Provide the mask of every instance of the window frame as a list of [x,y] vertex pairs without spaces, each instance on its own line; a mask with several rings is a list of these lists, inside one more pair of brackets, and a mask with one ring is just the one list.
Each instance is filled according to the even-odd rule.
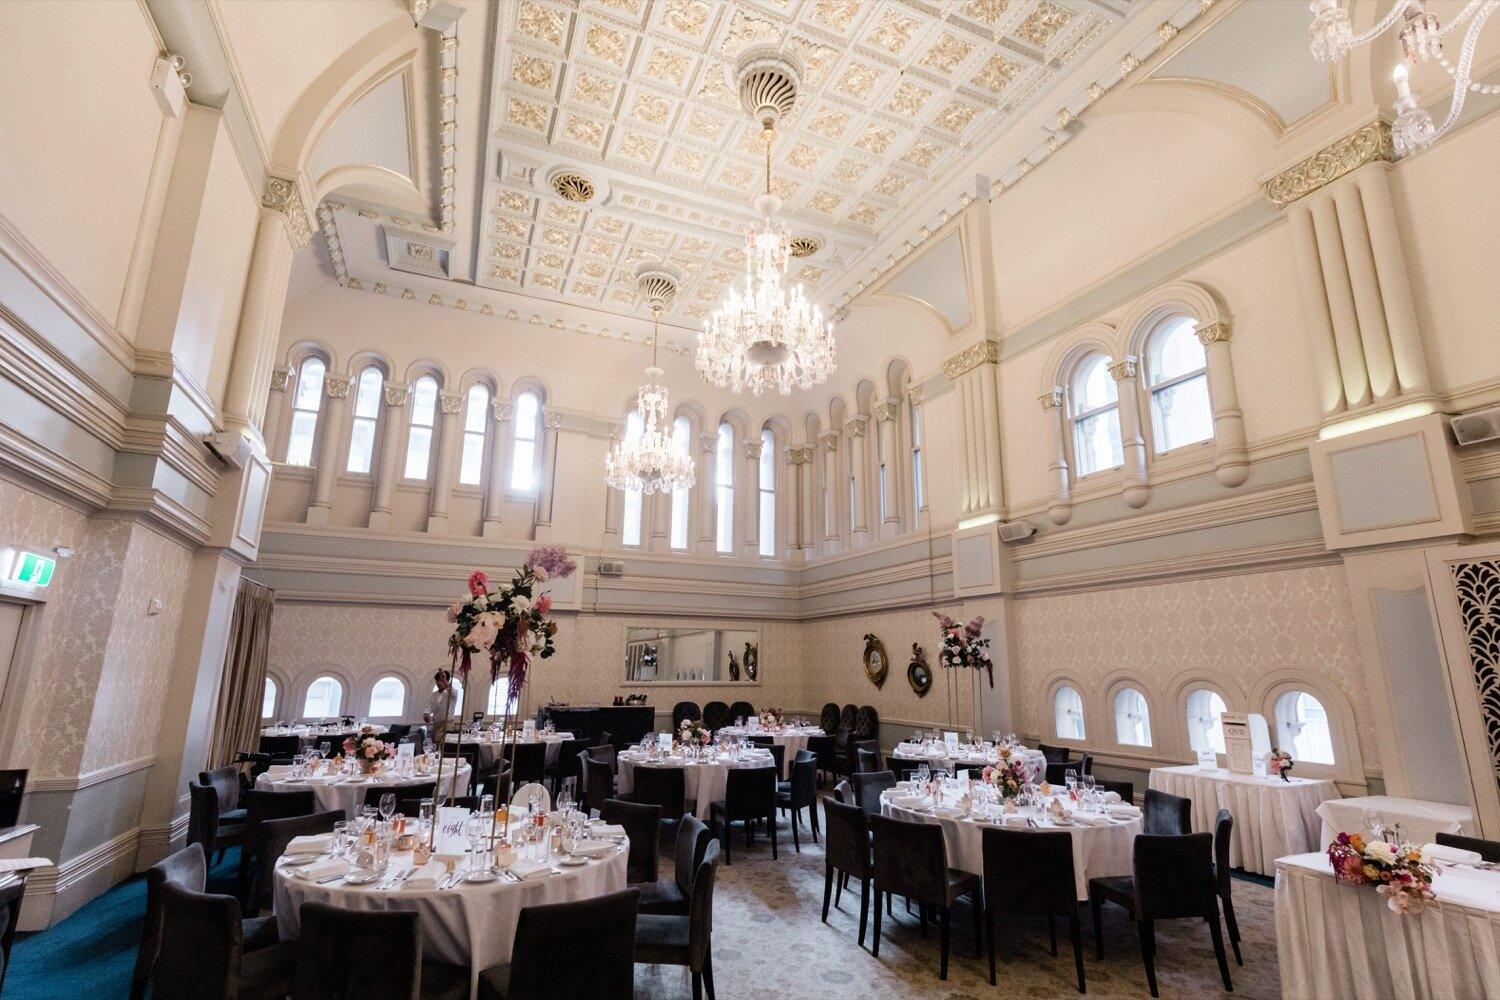
[[[322,414],[326,392],[327,377],[332,366],[328,358],[316,351],[310,351],[299,360],[292,370],[295,377],[289,381],[288,416],[286,437],[281,451],[282,464],[296,468],[315,469],[317,461],[321,436],[324,429]],[[308,445],[307,462],[291,462],[291,449],[299,414],[312,414],[312,429]],[[305,368],[312,363],[318,364],[322,369],[316,392],[317,405],[311,409],[300,408],[298,404]]]
[[[1082,690],[1078,683],[1069,678],[1060,678],[1049,687],[1048,706],[1052,721],[1052,738],[1058,741],[1079,746],[1087,741],[1089,727],[1087,713],[1087,705],[1083,697]],[[1080,732],[1078,736],[1064,735],[1058,725],[1058,699],[1064,690],[1071,691],[1078,700],[1078,715]]]
[[[401,481],[408,483],[431,483],[438,449],[439,417],[441,406],[442,384],[437,375],[431,372],[425,372],[412,381],[409,393],[406,429],[401,469]],[[413,431],[419,427],[426,430],[428,435],[425,473],[420,478],[409,475],[412,457]],[[431,422],[425,425],[418,423],[418,389],[425,381],[433,385],[432,411]]]
[[[1111,686],[1108,702],[1111,719],[1113,723],[1112,732],[1115,745],[1129,752],[1138,753],[1156,750],[1158,735],[1153,726],[1153,718],[1154,714],[1152,702],[1143,685],[1131,679],[1125,679]],[[1144,730],[1145,742],[1133,742],[1122,738],[1119,700],[1128,693],[1138,698],[1144,711],[1143,718],[1139,724]]]
[[[492,416],[492,406],[495,396],[493,388],[484,381],[475,381],[464,390],[460,413],[454,416],[461,418],[455,479],[455,487],[460,490],[484,492],[490,473],[491,436],[494,432]],[[468,444],[474,437],[479,439],[477,482],[464,481],[464,461]],[[471,430],[469,426],[475,403],[475,391],[483,393],[483,402],[479,405],[480,431]]]
[[[512,403],[510,454],[510,467],[505,476],[505,490],[507,497],[520,500],[534,500],[539,496],[541,482],[545,441],[545,418],[546,396],[538,386],[526,385],[513,394]],[[519,487],[514,484],[523,443],[531,445],[532,457],[529,487]],[[531,425],[529,437],[522,437],[522,422],[520,418],[523,407],[522,400],[527,397],[535,400],[535,415]]]
[[[1068,377],[1064,382],[1068,428],[1068,446],[1071,452],[1070,471],[1075,481],[1117,471],[1124,467],[1123,430],[1121,420],[1119,387],[1109,369],[1112,359],[1110,355],[1094,347],[1082,355],[1071,365]],[[1120,456],[1119,461],[1111,465],[1093,468],[1084,473],[1082,456],[1088,452],[1080,446],[1079,436],[1080,426],[1084,421],[1103,416],[1114,411],[1115,444]],[[1114,389],[1112,400],[1085,410],[1080,408],[1080,395],[1079,388],[1084,381],[1084,371],[1097,363],[1103,368],[1105,378]]]
[[[757,500],[756,520],[758,533],[757,542],[757,554],[762,558],[776,558],[779,553],[777,494],[781,477],[777,460],[779,452],[775,430],[768,425],[761,429],[760,441],[761,449],[757,462],[756,496]],[[765,484],[768,474],[771,484],[768,488]]]
[[[1172,312],[1154,323],[1142,343],[1142,349],[1139,353],[1142,369],[1141,388],[1146,397],[1147,420],[1142,422],[1149,426],[1152,456],[1159,458],[1202,446],[1214,444],[1217,433],[1213,412],[1212,386],[1209,377],[1209,363],[1206,349],[1202,349],[1203,367],[1157,382],[1155,378],[1155,358],[1157,342],[1166,335],[1166,331],[1186,325],[1190,336],[1196,339],[1198,320],[1186,313]],[[1158,399],[1161,393],[1198,378],[1203,380],[1208,433],[1205,437],[1168,448],[1163,446],[1162,417]]]
[[[317,671],[309,682],[300,689],[301,706],[298,718],[303,720],[324,719],[337,719],[348,713],[344,712],[344,701],[351,688],[347,679],[336,672],[327,669]],[[338,685],[338,702],[334,713],[320,715],[311,715],[307,713],[308,699],[314,685],[326,678]]]
[[910,416],[911,450],[913,494],[913,509],[914,523],[919,520],[922,512],[925,508],[924,465],[924,440],[925,430],[923,424],[922,406],[908,401],[907,406]]
[[262,714],[261,718],[262,722],[270,721],[275,722],[278,717],[278,711],[284,704],[287,689],[283,680],[273,672],[268,670],[265,676],[262,694],[262,707],[264,713],[265,697],[268,690],[274,689],[271,695],[271,711],[269,715]]
[[[411,687],[410,681],[402,674],[392,671],[387,671],[377,675],[371,684],[366,698],[367,706],[365,717],[371,719],[392,719],[399,720],[405,716],[408,710]],[[384,682],[394,680],[402,687],[401,708],[395,715],[376,714],[375,710],[375,692],[377,687]]]
[[[1192,713],[1192,703],[1195,695],[1204,692],[1219,699],[1224,706],[1223,712],[1231,712],[1231,702],[1225,691],[1205,681],[1197,680],[1188,682],[1182,686],[1180,698],[1181,715],[1185,728],[1186,745],[1188,753],[1195,761],[1200,748],[1194,745],[1194,726]],[[1205,744],[1205,748],[1214,749],[1218,761],[1222,764],[1225,751],[1216,747],[1210,741]],[[1223,743],[1222,720],[1219,724],[1219,741]]]
[[[373,475],[379,458],[380,431],[383,391],[387,381],[386,373],[380,364],[372,362],[362,366],[351,386],[350,425],[347,438],[342,473],[351,476],[368,477]],[[377,381],[373,416],[360,415],[359,409],[361,388],[366,376],[373,373]],[[370,428],[368,454],[365,459],[366,468],[362,471],[350,467],[355,455],[355,436],[362,425]]]
[[728,420],[721,420],[716,430],[716,442],[714,452],[714,487],[715,553],[719,555],[734,555],[734,507],[736,483],[734,452],[736,434],[733,426]]
[[[1334,723],[1335,712],[1329,709],[1327,699],[1318,692],[1303,685],[1289,684],[1270,695],[1272,742],[1272,747],[1287,750],[1293,754],[1294,765],[1304,765],[1331,770],[1338,768],[1340,764],[1339,742]],[[1284,739],[1282,704],[1292,697],[1305,697],[1315,702],[1323,713],[1331,761],[1318,761],[1302,756]],[[1289,741],[1295,743],[1295,734]],[[1300,725],[1306,727],[1306,721]]]

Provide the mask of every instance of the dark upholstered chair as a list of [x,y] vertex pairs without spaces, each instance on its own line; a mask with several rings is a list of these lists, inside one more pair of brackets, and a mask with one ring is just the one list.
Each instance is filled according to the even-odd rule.
[[802,809],[808,809],[809,821],[814,843],[818,840],[819,826],[817,799],[816,761],[808,751],[799,751],[797,759],[792,762],[790,779],[777,785],[777,806],[790,814],[795,851],[800,854],[800,814]]
[[869,773],[887,770],[877,740],[857,740],[852,742],[855,755],[855,762],[854,773]]
[[165,881],[160,886],[161,942],[151,974],[154,996],[179,1000],[270,1000],[285,997],[291,987],[296,957],[296,944],[281,941],[249,952],[244,951],[244,932],[239,904],[232,896],[203,893]]
[[1104,959],[1101,906],[1105,900],[1123,906],[1137,924],[1149,990],[1153,997],[1158,996],[1155,968],[1156,948],[1154,922],[1159,919],[1200,918],[1208,923],[1225,990],[1233,991],[1221,928],[1213,860],[1212,834],[1206,833],[1178,835],[1138,835],[1134,842],[1133,876],[1096,877],[1088,881],[1097,957]]
[[871,705],[864,705],[857,710],[854,730],[856,738],[860,740],[878,740],[879,732],[879,719],[878,712]]
[[1167,836],[1172,835],[1184,835],[1191,832],[1191,799],[1170,794],[1149,788],[1145,794],[1143,810],[1143,833],[1149,835]]
[[590,740],[581,738],[564,741],[558,746],[557,763],[546,768],[547,775],[551,779],[554,802],[567,781],[573,779],[575,786],[575,800],[581,798],[580,789],[583,779],[581,756],[588,747]]
[[1071,834],[1065,831],[1046,832],[985,827],[982,832],[983,879],[987,945],[991,986],[996,983],[996,958],[994,936],[995,915],[1000,914],[1046,915],[1048,925],[1051,954],[1057,956],[1056,917],[1065,917],[1068,921],[1075,961],[1078,992],[1086,993],[1081,930]]
[[187,843],[197,843],[203,847],[206,858],[211,860],[217,851],[221,860],[226,848],[242,843],[244,828],[242,811],[238,820],[224,821],[218,792],[213,784],[196,781],[189,781],[190,809]]
[[1215,887],[1223,912],[1225,924],[1237,964],[1243,966],[1240,944],[1240,936],[1232,902],[1232,880],[1229,862],[1229,851],[1233,828],[1233,819],[1230,811],[1221,808],[1216,814],[1213,836]]
[[238,894],[242,907],[251,912],[258,912],[257,901],[260,895],[256,886],[259,856],[262,849],[262,836],[261,825],[264,821],[311,814],[317,810],[314,793],[309,789],[285,792],[252,790],[245,794],[246,819],[238,870]]
[[601,809],[604,802],[614,796],[614,772],[612,762],[591,758],[586,751],[580,755],[580,762],[585,770],[585,777],[581,808],[584,812],[592,814],[593,810]]
[[405,723],[393,723],[388,727],[383,739],[387,742],[398,744],[409,735],[412,729],[411,724]]
[[712,838],[707,826],[691,815],[683,815],[677,837],[674,868],[672,877],[659,879],[641,887],[640,913],[688,915],[694,877]]
[[851,703],[843,706],[840,711],[839,731],[847,732],[852,740],[856,731],[859,708]]
[[198,779],[200,783],[213,786],[218,794],[219,816],[221,824],[243,823],[245,819],[245,810],[240,801],[241,794],[240,767],[235,763],[199,773]]
[[831,736],[839,729],[840,709],[836,703],[829,702],[823,706],[820,715],[819,726],[827,736]]
[[660,806],[662,820],[675,823],[686,811],[685,786],[685,772],[683,768],[647,767],[636,767],[633,771],[633,787],[630,800],[639,803]]
[[713,900],[720,849],[718,842],[710,842],[694,877],[688,916],[651,914],[639,916],[636,927],[635,962],[641,964],[678,965],[686,967],[691,974],[694,1000],[706,992],[708,1000],[716,1000],[711,962]]
[[943,828],[936,824],[902,821],[876,814],[870,818],[874,847],[873,885],[875,897],[872,953],[878,957],[881,922],[882,897],[888,895],[904,896],[919,906],[921,923],[925,933],[929,907],[937,910],[940,932],[940,979],[947,980],[950,945],[951,906],[962,895],[969,895],[973,902],[975,951],[980,952],[981,883],[978,876],[947,867]]
[[261,736],[259,744],[259,752],[269,756],[275,760],[289,762],[301,750],[301,737],[294,735],[276,735],[272,736]]
[[775,763],[778,780],[787,773],[785,765],[785,744],[776,744],[772,736],[752,736],[747,739],[753,745],[764,750],[771,755]]
[[773,859],[778,858],[778,839],[775,815],[777,793],[776,786],[777,773],[774,767],[729,768],[726,777],[725,802],[712,804],[710,810],[710,826],[723,846],[725,864],[731,863],[730,842],[733,822],[744,822],[747,846],[754,842],[754,822],[765,819],[772,844]]
[[746,701],[741,700],[733,703],[729,706],[729,717],[733,722],[737,722],[741,718],[748,719],[756,714],[753,705]]
[[1048,745],[1040,742],[1037,748],[1043,755],[1045,760],[1048,764],[1059,763],[1067,763],[1070,759],[1070,749],[1066,747]]
[[1102,779],[1097,779],[1096,784],[1099,789],[1106,792],[1112,791],[1119,795],[1122,802],[1129,804],[1134,802],[1134,787],[1132,782],[1113,781]]
[[541,783],[545,781],[546,744],[542,742],[532,743],[512,743],[505,748],[506,759],[511,768],[513,780],[517,787],[529,782]]
[[816,759],[820,782],[823,775],[835,776],[837,772],[837,751],[835,738],[831,734],[822,736],[809,736],[807,742],[807,750],[813,754]]
[[550,997],[597,998],[601,1000],[630,1000],[633,994],[639,891],[627,890],[580,901],[527,906],[520,911],[510,963],[483,971],[480,982],[480,1000],[539,1000]]
[[372,785],[366,789],[363,799],[364,806],[378,809],[384,794],[395,793],[398,801],[403,798],[412,799],[435,798],[437,782],[433,781],[393,787],[389,786]]
[[627,884],[655,883],[658,876],[660,827],[662,812],[660,806],[617,799],[607,799],[601,806],[600,817],[603,822],[624,827],[629,841],[629,855],[627,861]]
[[696,702],[690,701],[679,701],[672,710],[672,730],[675,734],[681,727],[684,721],[697,721],[702,719],[702,713]]
[[359,1000],[370,996],[398,1000],[467,1000],[469,989],[468,968],[424,960],[418,913],[392,909],[373,911],[358,910],[309,901],[299,908],[299,950],[291,1000]]
[[295,837],[332,833],[335,823],[345,819],[343,811],[337,809],[309,815],[262,821],[261,827],[261,843],[255,879],[256,894],[253,900],[254,912],[271,905],[273,893],[275,865]]
[[[1489,840],[1480,838],[1441,832],[1435,834],[1435,843],[1442,845],[1479,853],[1485,862],[1494,863],[1500,862],[1500,841]],[[1230,926],[1234,927],[1231,921]]]
[[585,751],[588,757],[593,760],[607,763],[613,773],[617,768],[617,750],[613,745],[606,742],[589,747]]
[[828,799],[824,804],[827,827],[825,849],[825,880],[822,915],[822,922],[827,922],[831,894],[837,907],[847,877],[859,879],[861,884],[858,944],[863,947],[867,923],[871,880],[873,870],[868,819],[860,807]]
[[875,816],[881,813],[880,797],[881,793],[895,787],[896,781],[894,773],[889,771],[858,773],[851,776],[851,780],[856,802],[868,816]]
[[1085,752],[1078,760],[1062,762],[1048,762],[1045,767],[1045,777],[1048,782],[1055,785],[1065,785],[1067,771],[1073,771],[1077,777],[1092,773],[1093,757]]
[[706,729],[714,732],[731,724],[730,707],[723,701],[710,701],[704,705],[702,720]]
[[852,786],[849,781],[846,779],[838,782],[835,786],[833,792],[833,798],[844,804],[857,805],[857,799]]

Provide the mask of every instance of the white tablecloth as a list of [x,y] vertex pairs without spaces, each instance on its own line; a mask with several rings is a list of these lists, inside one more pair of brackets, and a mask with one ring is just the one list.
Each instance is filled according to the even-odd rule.
[[[257,778],[255,787],[259,790],[282,792],[313,790],[318,811],[343,810],[345,816],[351,818],[357,815],[364,803],[367,790],[372,787],[395,790],[405,787],[431,782],[437,777],[435,773],[404,778],[382,775],[366,780],[321,777],[299,781],[291,781],[285,777],[289,769],[285,767],[274,767]],[[443,794],[450,796],[467,795],[471,769],[463,761],[455,773],[451,761],[444,761],[442,783]]]
[[762,737],[770,736],[773,744],[785,747],[783,760],[782,779],[790,778],[790,766],[798,751],[806,749],[810,737],[825,735],[822,729],[815,727],[805,727],[801,728],[787,727],[780,730],[759,730],[753,731],[744,727],[731,726],[718,730],[716,735],[727,736],[736,739],[755,736]]
[[[1128,819],[1101,826],[1044,827],[1040,832],[1064,830],[1072,836],[1076,891],[1081,902],[1088,899],[1088,879],[1095,877],[1132,874],[1133,868],[1133,841],[1143,828],[1143,818]],[[998,826],[997,822],[960,818],[939,817],[931,813],[896,806],[891,801],[892,791],[882,792],[881,805],[882,813],[896,819],[938,824],[943,828],[948,866],[983,876],[982,830],[988,827]],[[1013,829],[1031,830],[1027,826]]]
[[[546,766],[551,767],[557,764],[562,743],[574,738],[572,733],[559,732],[553,734],[539,735],[532,740],[519,739],[512,737],[507,740],[507,745],[543,742],[547,744],[545,759]],[[466,747],[475,746],[479,748],[480,765],[485,768],[493,767],[497,755],[500,749],[500,741],[487,738],[477,739],[465,736],[461,744]],[[451,751],[459,746],[458,734],[449,734],[446,738],[446,747]]]
[[[292,877],[287,870],[278,868],[273,905],[281,940],[296,939],[299,929],[298,907],[309,899],[363,912],[399,910],[418,912],[425,957],[471,969],[471,997],[478,997],[478,974],[486,968],[509,961],[520,910],[525,906],[588,899],[626,888],[628,843],[607,857],[580,867],[558,867],[558,873],[517,884],[501,878],[488,884],[461,884],[452,890],[414,890],[380,891],[371,886],[352,886],[339,882],[323,885]],[[409,852],[392,855],[391,868],[411,866]],[[433,862],[423,874],[434,876],[443,869]]]
[[1432,885],[1438,902],[1398,917],[1372,885],[1335,884],[1326,855],[1314,853],[1278,859],[1274,897],[1278,960],[1284,997],[1420,1000],[1455,998],[1500,998],[1500,873],[1460,869],[1440,869]]
[[1472,809],[1465,806],[1383,796],[1364,796],[1325,802],[1316,811],[1322,821],[1319,841],[1314,849],[1324,849],[1341,832],[1369,833],[1366,812],[1378,813],[1390,832],[1393,825],[1399,822],[1403,839],[1419,845],[1435,841],[1435,833],[1469,833],[1474,829]]
[[1274,872],[1276,859],[1291,854],[1301,854],[1327,846],[1317,840],[1320,804],[1338,797],[1337,787],[1332,781],[1294,777],[1286,783],[1279,776],[1263,777],[1233,773],[1225,769],[1204,770],[1194,765],[1151,769],[1149,777],[1149,788],[1192,799],[1192,831],[1213,833],[1215,816],[1220,808],[1228,809],[1234,820],[1229,852],[1230,866],[1265,875]]
[[764,751],[753,753],[744,758],[721,759],[714,761],[694,761],[676,758],[647,760],[628,750],[617,757],[618,770],[617,793],[624,798],[633,791],[633,770],[637,767],[683,767],[685,798],[693,804],[694,815],[705,823],[709,820],[711,804],[724,801],[728,771],[731,767],[738,768],[772,766],[773,757]]
[[[918,743],[904,742],[897,745],[890,755],[892,759],[913,763],[922,763],[950,769],[963,768],[981,768],[998,763],[1000,757],[994,747],[986,745],[977,748],[972,746],[961,746],[957,754],[950,754],[944,746],[938,745],[926,747]],[[1012,756],[1016,756],[1025,762],[1033,781],[1040,781],[1045,775],[1046,757],[1039,751],[1023,747],[1012,749]]]

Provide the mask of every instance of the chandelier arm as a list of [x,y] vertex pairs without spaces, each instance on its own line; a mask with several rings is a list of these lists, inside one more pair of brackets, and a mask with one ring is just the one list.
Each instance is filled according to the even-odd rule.
[[1446,24],[1439,27],[1438,36],[1443,38],[1454,31],[1472,16],[1480,7],[1494,2],[1492,0],[1469,0],[1465,7]]
[[1386,16],[1367,32],[1353,37],[1351,45],[1356,46],[1367,44],[1391,28],[1397,20],[1416,0],[1398,0]]
[[1465,105],[1471,73],[1474,54],[1479,35],[1488,18],[1495,8],[1495,0],[1490,0],[1479,13],[1475,15],[1464,38],[1455,79],[1455,86],[1449,113],[1440,127],[1436,130],[1436,135],[1444,134],[1457,120]]
[[765,150],[765,194],[769,196],[772,192],[772,175],[771,154],[774,137],[774,129],[768,126],[763,131]]

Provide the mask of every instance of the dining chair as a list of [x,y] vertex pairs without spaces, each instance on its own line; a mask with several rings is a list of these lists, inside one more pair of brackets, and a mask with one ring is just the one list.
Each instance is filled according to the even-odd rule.
[[807,750],[813,754],[817,762],[818,779],[821,785],[824,775],[835,777],[837,769],[836,759],[837,754],[834,736],[830,734],[821,736],[809,736],[807,740]]
[[346,819],[343,810],[336,809],[308,815],[264,821],[261,826],[262,843],[255,882],[255,892],[251,899],[250,912],[256,914],[271,906],[274,893],[275,865],[295,837],[332,834],[335,823]]
[[1480,854],[1483,861],[1489,863],[1495,863],[1500,862],[1500,841],[1489,840],[1480,838],[1442,832],[1436,832],[1434,842],[1440,845],[1471,851]]
[[549,766],[547,770],[553,784],[553,795],[555,800],[559,796],[566,782],[572,780],[575,787],[574,800],[581,798],[580,786],[583,780],[583,770],[581,762],[581,756],[589,745],[589,740],[584,738],[563,740],[559,746],[555,764]]
[[862,809],[855,805],[827,799],[824,803],[825,818],[827,826],[825,840],[825,879],[821,922],[827,923],[831,895],[834,907],[838,906],[847,878],[852,877],[861,881],[858,945],[863,948],[866,930],[873,869],[868,818]]
[[675,847],[674,869],[672,876],[641,885],[640,913],[648,913],[685,915],[689,913],[693,879],[712,838],[707,825],[687,813],[682,819]]
[[509,805],[512,809],[525,811],[529,806],[539,812],[545,812],[550,811],[552,804],[551,796],[544,784],[534,782],[519,785],[511,797]]
[[213,784],[196,781],[189,781],[190,807],[187,842],[200,844],[204,850],[206,858],[212,859],[217,850],[220,861],[228,847],[240,844],[243,839],[244,825],[242,820],[228,822],[223,819],[219,805],[219,793]]
[[262,735],[259,741],[258,749],[261,754],[267,755],[277,762],[291,763],[292,758],[301,750],[301,738],[295,735],[280,735],[266,736]]
[[662,815],[661,809],[658,805],[608,798],[601,806],[600,819],[605,823],[624,827],[629,841],[629,853],[627,861],[627,883],[632,884],[657,882],[659,866],[659,834]]
[[844,804],[857,805],[857,800],[852,786],[848,779],[842,779],[835,786],[832,794],[835,799]]
[[480,1000],[545,1000],[549,998],[597,998],[601,1000],[629,1000],[633,995],[639,890],[629,889],[588,899],[522,907],[518,918],[510,962],[484,970],[480,976]]
[[415,911],[391,909],[359,910],[317,902],[304,902],[298,910],[299,948],[290,1000],[361,1000],[372,997],[394,1000],[467,1000],[469,993],[468,968],[424,959],[419,913]]
[[805,808],[809,814],[809,823],[814,843],[818,843],[819,825],[817,803],[816,761],[808,751],[800,751],[791,766],[790,780],[778,784],[777,795],[777,805],[785,812],[789,812],[795,851],[800,854],[800,838],[801,810]]
[[739,719],[743,718],[747,720],[756,714],[753,705],[746,701],[741,700],[733,703],[729,706],[729,716],[732,722],[738,722]]
[[1243,966],[1240,944],[1240,936],[1232,902],[1232,878],[1230,869],[1229,852],[1233,829],[1233,818],[1229,810],[1221,808],[1216,814],[1213,834],[1214,868],[1216,892],[1223,911],[1224,921],[1237,965]]
[[713,900],[720,849],[719,843],[711,840],[695,875],[688,916],[643,913],[637,920],[635,935],[635,964],[682,965],[691,973],[693,997],[697,1000],[706,993],[708,1000],[716,1000],[711,963]]
[[633,788],[629,798],[632,802],[660,806],[663,821],[673,823],[686,812],[685,785],[685,769],[681,767],[634,767],[633,772]]
[[530,782],[540,783],[546,780],[545,768],[547,744],[541,741],[529,743],[511,743],[505,749],[506,760],[511,768],[513,779],[518,785]]
[[773,766],[757,767],[730,768],[727,773],[724,802],[714,802],[710,808],[710,828],[715,832],[723,846],[725,865],[730,864],[732,852],[730,844],[733,822],[744,822],[747,848],[754,842],[754,823],[765,819],[772,846],[773,861],[778,858],[778,838],[775,814],[777,772]]
[[839,727],[840,708],[836,703],[830,702],[824,704],[821,710],[819,721],[819,726],[825,734],[831,737]]
[[240,803],[242,789],[240,777],[241,769],[239,765],[231,764],[198,773],[199,783],[213,785],[218,795],[219,818],[221,823],[242,823],[245,818],[245,809]]
[[859,708],[852,703],[847,703],[840,710],[839,729],[848,733],[851,739],[855,738],[857,727]]
[[1101,791],[1108,792],[1115,792],[1119,797],[1121,802],[1127,804],[1134,804],[1133,782],[1113,781],[1102,779],[1097,779],[1096,784]]
[[702,719],[702,712],[696,702],[690,701],[678,701],[672,711],[672,732],[676,733],[681,727],[684,721],[697,721]]
[[864,705],[859,708],[856,713],[854,729],[856,740],[878,740],[879,732],[879,716],[877,711],[872,705]]
[[856,766],[853,773],[867,773],[878,772],[887,770],[877,740],[857,740],[852,743],[856,759]]
[[398,801],[403,798],[411,799],[435,798],[437,782],[433,781],[399,785],[373,785],[365,789],[363,806],[378,809],[384,794],[393,794]]
[[580,755],[580,764],[585,774],[581,809],[591,815],[593,811],[601,808],[604,801],[614,797],[614,772],[611,763],[589,757],[586,751]]
[[1191,833],[1191,799],[1170,794],[1154,789],[1148,789],[1145,794],[1143,806],[1143,833],[1150,835],[1183,835]]
[[1093,760],[1093,756],[1087,752],[1081,754],[1077,764],[1077,769],[1080,776],[1088,775],[1092,775]]
[[[982,830],[983,891],[990,984],[996,985],[995,918],[997,914],[1045,915],[1047,919],[1051,955],[1057,956],[1056,917],[1065,917],[1068,921],[1075,962],[1078,992],[1086,993],[1081,930],[1074,863],[1072,834],[1065,831],[1048,832],[987,827]],[[1017,859],[1025,859],[1024,864],[1017,864]]]
[[617,769],[617,750],[613,745],[606,742],[586,748],[585,752],[590,759],[608,764],[612,773]]
[[785,754],[786,748],[785,744],[777,744],[773,742],[763,747],[772,757],[774,764],[778,781],[780,780],[783,774],[787,774],[785,763]]
[[1212,834],[1206,833],[1175,835],[1138,834],[1134,841],[1133,875],[1090,878],[1089,895],[1098,960],[1104,958],[1101,907],[1105,900],[1122,906],[1137,926],[1150,995],[1157,998],[1155,920],[1179,918],[1201,918],[1208,924],[1225,991],[1233,991],[1221,927],[1213,861]]
[[309,789],[283,792],[251,789],[245,796],[246,819],[237,875],[237,895],[243,907],[250,908],[256,896],[255,884],[263,837],[261,826],[264,821],[311,814],[317,809],[314,793]]
[[294,972],[297,946],[291,942],[279,942],[246,952],[244,945],[244,929],[239,905],[233,896],[204,893],[164,880],[159,889],[161,923],[160,944],[150,975],[154,996],[162,998],[238,998],[283,997],[290,991]]
[[706,729],[714,732],[731,724],[732,717],[728,703],[720,701],[711,701],[704,705],[702,720]]
[[1048,764],[1057,763],[1067,763],[1070,758],[1070,748],[1039,743],[1037,748],[1043,755],[1045,760]]
[[861,807],[868,816],[877,816],[881,812],[880,793],[896,787],[896,779],[894,773],[890,771],[855,773],[849,779],[852,783],[856,803]]
[[947,980],[950,946],[951,907],[961,897],[968,894],[973,904],[975,953],[981,955],[981,882],[979,876],[947,867],[943,828],[935,823],[908,822],[877,814],[870,817],[874,848],[873,863],[874,915],[872,953],[878,957],[881,928],[882,896],[901,895],[918,904],[922,932],[926,934],[929,907],[935,909],[938,915],[940,942],[940,979]]

